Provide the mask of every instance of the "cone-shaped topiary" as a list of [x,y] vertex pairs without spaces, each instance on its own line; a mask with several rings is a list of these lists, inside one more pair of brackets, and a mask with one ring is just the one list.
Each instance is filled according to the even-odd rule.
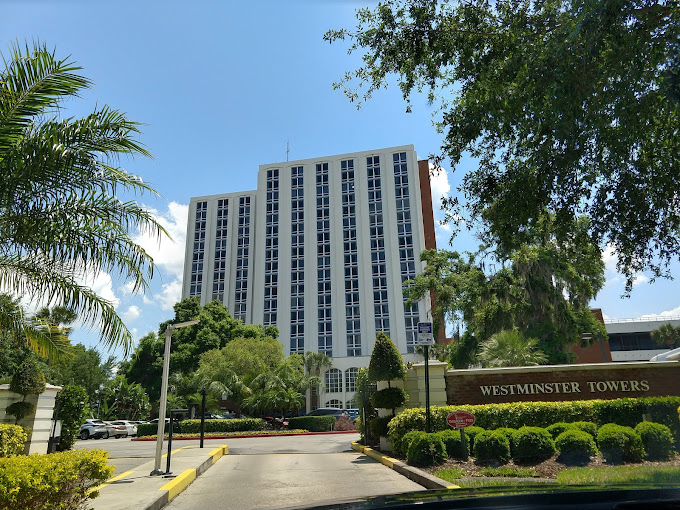
[[391,340],[384,332],[379,332],[376,338],[369,365],[368,376],[371,381],[377,381],[403,379],[406,377],[406,369],[402,357],[394,343]]

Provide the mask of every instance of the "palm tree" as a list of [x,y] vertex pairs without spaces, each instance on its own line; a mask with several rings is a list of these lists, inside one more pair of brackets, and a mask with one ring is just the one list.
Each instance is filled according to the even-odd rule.
[[[149,152],[134,139],[139,132],[139,124],[128,120],[125,115],[106,106],[99,107],[83,118],[66,118],[61,116],[64,101],[75,97],[92,83],[77,72],[81,69],[68,59],[59,59],[44,44],[20,45],[15,42],[7,56],[2,56],[6,68],[0,72],[0,237],[0,288],[47,305],[57,304],[72,310],[87,324],[99,326],[103,343],[108,346],[121,345],[128,349],[133,338],[110,302],[99,296],[86,283],[102,272],[111,272],[132,283],[134,292],[147,290],[154,271],[153,259],[132,238],[139,231],[160,240],[167,233],[152,214],[132,200],[121,200],[121,193],[140,195],[146,192],[156,194],[153,188],[119,166],[121,156],[150,156]],[[22,330],[17,322],[5,322],[0,327],[17,332]],[[50,344],[36,339],[38,347],[48,352],[55,352]]]
[[320,399],[319,391],[321,378],[321,372],[324,368],[328,368],[332,367],[332,359],[327,355],[323,353],[308,351],[304,356],[304,364],[308,375],[316,377],[319,383],[311,388],[314,390],[311,397],[311,407],[318,406]]
[[538,339],[534,338],[526,338],[516,329],[511,330],[505,330],[493,335],[487,340],[482,343],[478,356],[478,359],[484,367],[502,367],[525,366],[533,366],[546,363],[548,359],[541,350],[537,349]]

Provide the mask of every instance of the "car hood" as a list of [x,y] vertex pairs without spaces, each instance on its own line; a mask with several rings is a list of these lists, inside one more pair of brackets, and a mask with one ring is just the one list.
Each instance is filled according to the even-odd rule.
[[405,508],[417,505],[419,510],[432,509],[461,509],[465,508],[484,509],[558,507],[582,510],[585,504],[590,508],[613,508],[615,504],[626,503],[626,508],[637,509],[649,508],[650,503],[669,502],[677,504],[680,500],[680,488],[677,484],[656,486],[632,484],[609,486],[569,486],[542,484],[528,484],[520,486],[497,486],[482,488],[470,488],[439,490],[427,490],[379,496],[306,507],[307,510],[317,509],[332,510],[391,508]]

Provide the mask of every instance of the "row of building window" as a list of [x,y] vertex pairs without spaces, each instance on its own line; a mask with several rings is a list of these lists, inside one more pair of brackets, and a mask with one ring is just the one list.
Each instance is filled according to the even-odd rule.
[[227,247],[228,225],[228,199],[221,199],[217,201],[216,222],[214,267],[213,280],[213,288],[212,299],[224,302],[226,270],[227,264]]
[[238,247],[236,265],[235,298],[233,316],[238,319],[244,321],[246,320],[247,306],[248,274],[248,262],[249,258],[247,248],[250,243],[250,216],[251,210],[250,197],[246,196],[244,197],[239,197],[238,222],[238,234],[237,243]]
[[345,292],[346,340],[347,356],[361,356],[362,351],[361,344],[361,328],[359,298],[359,281],[356,220],[356,203],[354,177],[354,160],[341,161],[342,204]]
[[304,222],[303,212],[304,208],[303,191],[303,166],[291,167],[291,190],[293,198],[291,200],[291,244],[293,248],[291,255],[291,281],[291,303],[290,326],[290,353],[304,354],[304,303],[302,299],[304,295]]
[[330,236],[330,207],[328,163],[321,163],[316,165],[317,219],[317,266],[318,298],[318,352],[333,356],[332,334],[331,299],[331,260],[330,253],[331,249]]
[[388,294],[386,272],[383,220],[383,213],[381,193],[381,172],[379,156],[371,156],[366,159],[368,182],[369,225],[370,231],[373,284],[375,329],[377,333],[381,331],[389,335],[390,329],[388,303]]
[[196,202],[194,237],[194,243],[192,255],[192,269],[189,294],[191,296],[200,296],[202,288],[203,264],[204,259],[206,226],[207,218],[207,202]]
[[[278,199],[279,179],[279,169],[267,170],[267,188],[268,192],[266,201],[265,266],[264,301],[264,325],[273,325],[277,323],[278,265],[278,219],[279,203]],[[276,191],[276,198],[274,198],[274,191]]]
[[[325,372],[324,379],[324,385],[326,393],[335,393],[343,391],[343,374],[341,370],[332,368]],[[351,392],[356,391],[356,382],[358,371],[358,367],[351,367],[346,370],[344,379],[345,383],[345,387],[344,391]]]

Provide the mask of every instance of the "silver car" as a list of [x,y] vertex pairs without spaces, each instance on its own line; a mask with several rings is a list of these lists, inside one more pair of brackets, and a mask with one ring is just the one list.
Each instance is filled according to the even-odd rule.
[[128,437],[128,429],[122,421],[106,421],[104,422],[109,429],[109,435],[115,438],[124,437]]
[[111,425],[118,426],[125,426],[127,433],[127,435],[132,436],[137,436],[137,425],[135,422],[126,420],[119,420],[115,421],[111,421]]
[[109,437],[111,428],[107,427],[105,422],[99,419],[87,419],[80,429],[80,437],[82,440],[86,440],[90,438],[98,439],[103,437],[105,439]]

